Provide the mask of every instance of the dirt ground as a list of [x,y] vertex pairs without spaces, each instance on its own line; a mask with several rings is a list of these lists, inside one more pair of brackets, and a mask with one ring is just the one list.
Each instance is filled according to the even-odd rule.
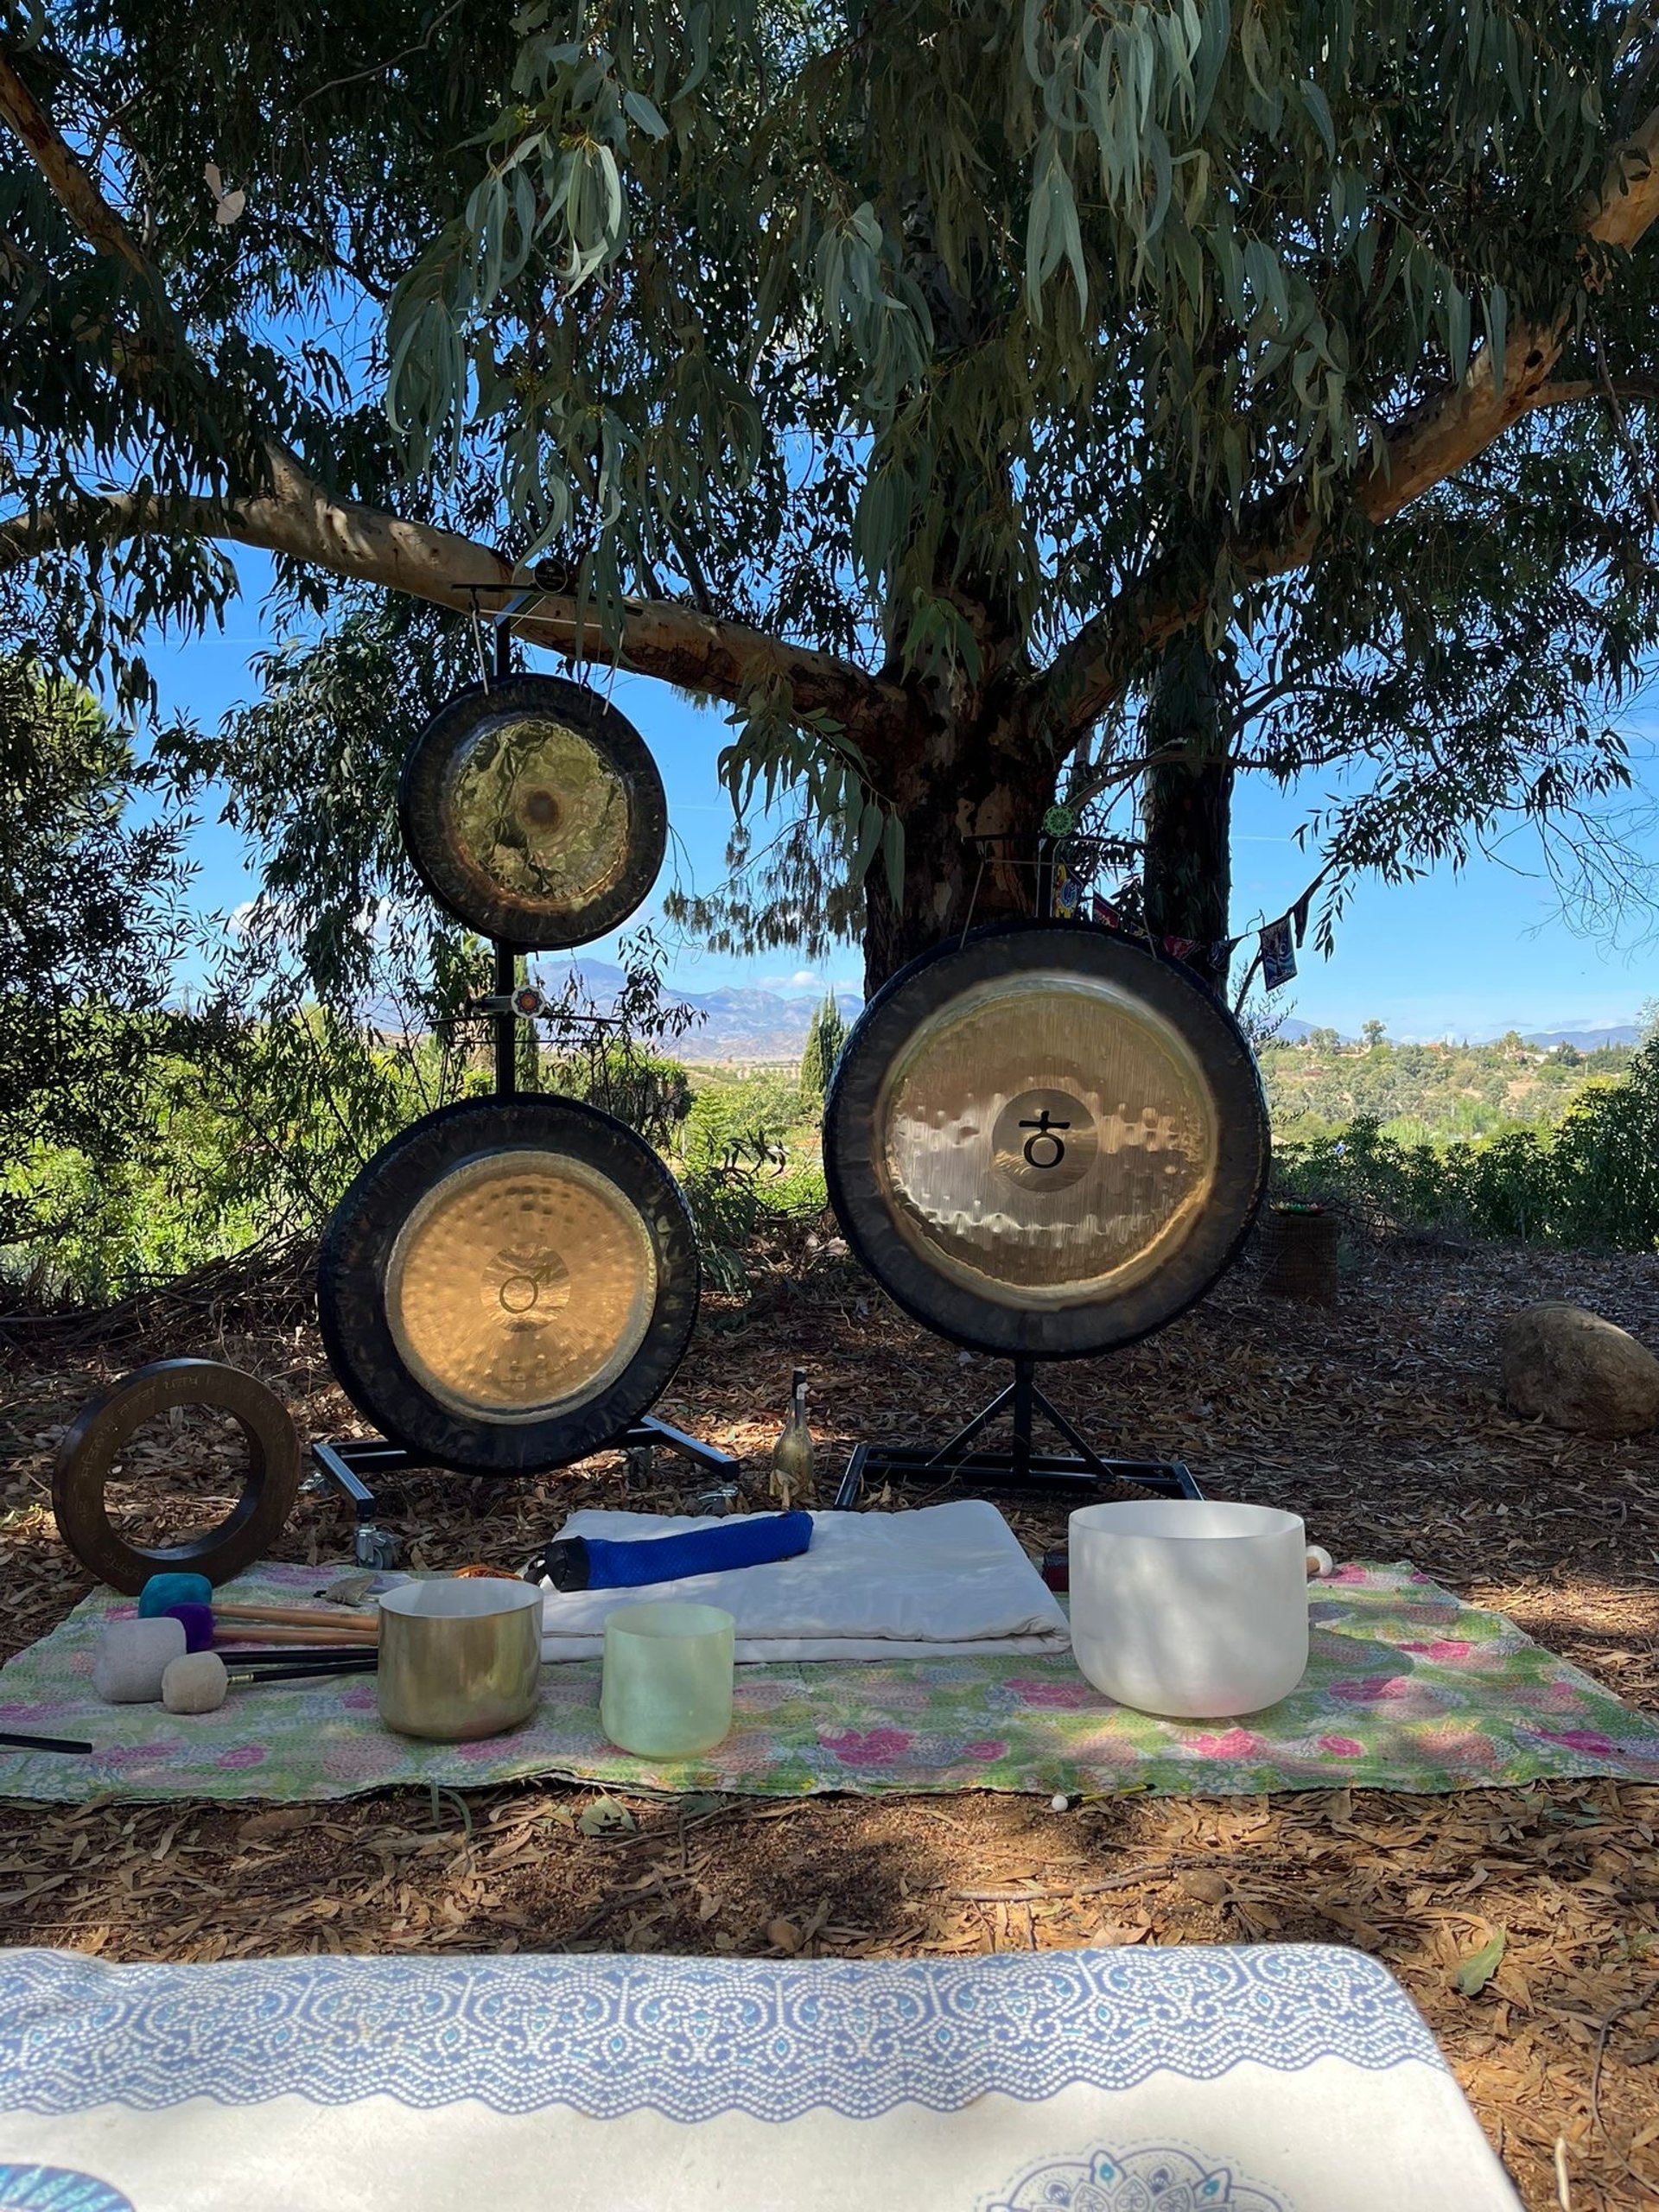
[[[1119,1798],[1058,1815],[1044,1801],[1009,1797],[627,1800],[608,1833],[584,1833],[594,1791],[535,1783],[439,1798],[405,1791],[311,1808],[0,1807],[0,1941],[70,1946],[113,1959],[196,1960],[308,1950],[651,1949],[742,1955],[916,1955],[1117,1943],[1318,1939],[1358,1945],[1387,1962],[1425,2012],[1530,2211],[1603,2212],[1659,2202],[1659,1789],[1593,1783],[1427,1797],[1343,1790],[1218,1800]],[[1582,1301],[1659,1346],[1659,1262],[1391,1242],[1365,1249],[1328,1309],[1265,1299],[1251,1259],[1182,1323],[1119,1357],[1050,1373],[1052,1392],[1103,1450],[1187,1459],[1208,1492],[1293,1506],[1337,1556],[1405,1559],[1573,1658],[1635,1705],[1659,1706],[1659,1438],[1614,1444],[1572,1438],[1511,1418],[1497,1399],[1495,1325],[1542,1296]],[[899,1318],[834,1247],[795,1231],[758,1256],[753,1300],[706,1300],[696,1344],[660,1413],[743,1455],[756,1503],[794,1363],[810,1368],[821,1467],[832,1481],[855,1437],[937,1440],[1001,1384],[995,1363],[958,1353]],[[89,1585],[54,1536],[49,1468],[60,1428],[90,1390],[149,1356],[205,1352],[255,1370],[281,1392],[311,1436],[360,1427],[331,1382],[306,1306],[303,1272],[276,1270],[249,1297],[155,1304],[115,1332],[1,1330],[0,1652],[16,1649],[57,1621]],[[627,1491],[616,1454],[529,1484],[486,1486],[449,1477],[410,1481],[389,1515],[415,1565],[518,1564],[576,1503],[674,1507],[700,1484],[661,1453],[650,1489]],[[239,1487],[238,1454],[211,1432],[153,1438],[122,1501],[135,1533],[217,1516]],[[307,1494],[278,1555],[325,1564],[349,1556],[349,1525],[339,1502]],[[1489,1987],[1473,1999],[1456,1993],[1453,1970],[1501,1928],[1508,1947]],[[1010,1514],[1033,1549],[1063,1536],[1064,1509]]]

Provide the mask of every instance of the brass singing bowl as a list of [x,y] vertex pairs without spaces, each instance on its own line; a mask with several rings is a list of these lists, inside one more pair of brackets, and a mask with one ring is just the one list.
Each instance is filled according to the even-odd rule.
[[386,1726],[404,1735],[452,1743],[493,1736],[521,1726],[536,1708],[539,1686],[543,1603],[540,1590],[526,1584],[492,1580],[434,1579],[404,1585],[380,1598],[378,1683],[378,1715]]

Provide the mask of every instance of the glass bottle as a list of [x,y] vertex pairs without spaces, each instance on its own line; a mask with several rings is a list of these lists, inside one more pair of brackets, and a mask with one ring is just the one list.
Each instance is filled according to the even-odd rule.
[[816,1498],[814,1447],[806,1416],[806,1370],[798,1368],[792,1373],[790,1406],[785,1422],[772,1450],[769,1493],[784,1511],[811,1505]]

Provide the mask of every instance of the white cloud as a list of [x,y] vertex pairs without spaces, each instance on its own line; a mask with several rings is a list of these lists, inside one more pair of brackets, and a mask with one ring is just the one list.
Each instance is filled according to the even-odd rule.
[[791,978],[791,983],[798,986],[816,984],[818,979],[814,970],[809,968],[804,968],[796,971]]

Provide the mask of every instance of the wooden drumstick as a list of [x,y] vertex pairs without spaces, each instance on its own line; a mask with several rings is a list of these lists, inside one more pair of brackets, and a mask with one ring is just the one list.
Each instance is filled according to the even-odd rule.
[[368,1624],[343,1634],[343,1624],[334,1622],[320,1623],[315,1626],[305,1626],[223,1621],[215,1617],[213,1638],[215,1644],[247,1643],[315,1646],[321,1643],[342,1643],[365,1649],[377,1648],[378,1641],[378,1624]]
[[220,1643],[267,1643],[279,1645],[340,1644],[371,1651],[378,1645],[378,1622],[320,1615],[300,1615],[289,1622],[226,1620],[206,1605],[186,1603],[172,1609],[169,1618],[182,1628],[188,1650],[200,1650]]
[[213,1607],[215,1622],[257,1622],[310,1628],[326,1625],[331,1631],[341,1628],[348,1632],[366,1630],[378,1633],[378,1616],[331,1608],[269,1606],[236,1603],[215,1603]]

